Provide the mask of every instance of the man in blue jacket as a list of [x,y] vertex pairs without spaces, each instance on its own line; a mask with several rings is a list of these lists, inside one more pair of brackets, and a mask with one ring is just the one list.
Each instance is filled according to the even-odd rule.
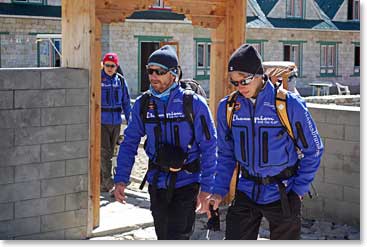
[[112,159],[115,146],[119,137],[122,120],[121,114],[123,109],[126,121],[128,120],[131,109],[130,102],[130,98],[127,84],[125,78],[121,75],[117,73],[117,68],[119,65],[118,57],[116,53],[107,53],[103,59],[103,68],[101,72],[101,152],[101,192],[107,192],[112,190],[114,185],[111,169],[112,169]]
[[[257,240],[260,223],[263,216],[270,222],[270,239],[299,239],[301,226],[301,203],[303,195],[309,191],[309,187],[319,166],[323,149],[323,145],[314,122],[303,100],[298,96],[292,93],[286,93],[286,100],[288,116],[295,136],[295,143],[290,137],[280,121],[276,111],[275,101],[277,90],[271,82],[265,77],[260,55],[253,46],[244,44],[233,53],[229,61],[228,70],[231,83],[236,87],[238,95],[235,102],[231,129],[227,123],[226,114],[227,95],[219,104],[217,118],[218,144],[218,162],[214,186],[210,200],[215,202],[214,209],[216,209],[224,196],[228,193],[230,181],[237,162],[240,166],[240,177],[237,184],[235,198],[228,210],[226,221],[226,239],[244,239]],[[296,147],[302,151],[297,153]],[[284,107],[283,103],[278,107]]]
[[[124,133],[125,138],[120,147],[115,178],[115,197],[118,202],[125,203],[125,188],[128,183],[138,146],[142,137],[146,135],[145,152],[149,158],[148,171],[146,177],[149,184],[148,188],[151,201],[151,209],[154,221],[156,234],[159,240],[168,239],[189,239],[192,233],[195,219],[195,209],[201,205],[201,211],[205,213],[208,209],[207,200],[213,182],[216,163],[217,143],[216,129],[211,114],[204,98],[180,87],[178,81],[179,67],[176,52],[169,46],[164,46],[151,54],[148,60],[147,70],[150,82],[150,89],[137,99],[133,107],[128,126]],[[192,115],[185,110],[188,105],[192,105]],[[185,101],[187,96],[192,101]]]

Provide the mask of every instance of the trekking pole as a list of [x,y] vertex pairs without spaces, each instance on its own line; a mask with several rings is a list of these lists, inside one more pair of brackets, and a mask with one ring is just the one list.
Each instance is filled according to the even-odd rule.
[[210,230],[216,231],[220,231],[220,220],[219,213],[219,209],[218,207],[215,211],[212,204],[210,204],[209,207],[210,213],[210,217],[208,220],[207,224],[207,228],[206,239],[209,240],[210,240],[209,236]]

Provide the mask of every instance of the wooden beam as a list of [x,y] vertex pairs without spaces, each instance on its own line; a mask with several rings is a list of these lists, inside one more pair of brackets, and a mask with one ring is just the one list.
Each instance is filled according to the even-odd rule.
[[90,96],[89,135],[89,160],[88,199],[88,222],[87,235],[90,236],[93,228],[99,225],[99,200],[100,190],[99,186],[100,182],[100,135],[101,117],[100,106],[101,98],[100,75],[101,45],[101,24],[95,14],[95,0],[62,0],[62,49],[63,53],[62,66],[72,68],[81,68],[88,69],[89,73]]

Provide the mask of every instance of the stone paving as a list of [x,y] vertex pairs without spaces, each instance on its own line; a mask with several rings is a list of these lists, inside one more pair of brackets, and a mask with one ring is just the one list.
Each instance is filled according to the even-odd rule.
[[[106,229],[99,229],[90,240],[156,240],[153,221],[149,208],[149,195],[147,192],[147,185],[141,192],[138,188],[146,170],[147,158],[142,148],[140,146],[136,160],[135,165],[132,171],[132,183],[128,186],[127,195],[127,204],[123,205],[110,198],[108,194],[102,194],[101,203],[101,223],[104,223]],[[360,240],[360,232],[358,228],[352,226],[336,224],[332,222],[304,219],[302,221],[301,240]],[[195,230],[191,238],[193,240],[207,240],[208,235],[210,240],[222,240],[224,236],[226,207],[220,207],[221,230],[216,232],[210,231],[209,236],[205,227],[207,220],[206,215],[198,215],[195,224]],[[267,221],[263,218],[259,233],[258,240],[268,240],[270,237],[269,227]],[[115,223],[115,229],[112,228]]]

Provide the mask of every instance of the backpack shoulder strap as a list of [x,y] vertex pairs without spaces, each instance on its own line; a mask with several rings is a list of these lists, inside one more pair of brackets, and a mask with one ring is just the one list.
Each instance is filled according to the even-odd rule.
[[144,124],[146,120],[147,110],[148,112],[148,106],[151,95],[152,94],[148,91],[147,91],[145,92],[144,92],[141,98],[140,103],[140,115],[143,122]]
[[194,92],[191,90],[184,90],[183,104],[184,108],[183,107],[184,113],[185,115],[190,124],[191,125],[193,126],[194,125],[194,121],[193,104],[193,96]]
[[238,95],[238,91],[233,91],[229,96],[226,103],[226,114],[227,124],[230,129],[232,128],[232,123],[234,111],[234,109]]
[[278,89],[277,91],[275,103],[276,109],[277,114],[280,120],[282,125],[285,127],[287,132],[294,142],[295,140],[294,134],[293,132],[290,121],[288,117],[287,108],[287,90],[283,89]]

